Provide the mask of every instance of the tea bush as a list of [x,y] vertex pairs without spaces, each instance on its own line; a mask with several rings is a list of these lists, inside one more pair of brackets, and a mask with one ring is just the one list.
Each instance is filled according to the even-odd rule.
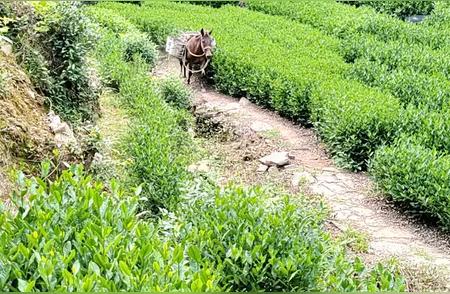
[[231,186],[221,189],[206,189],[201,184],[198,188],[190,191],[177,213],[165,215],[162,224],[166,238],[180,240],[181,244],[192,244],[189,255],[214,266],[218,284],[225,290],[234,292],[247,291],[357,291],[393,290],[403,291],[405,282],[390,268],[380,266],[372,270],[365,267],[359,259],[353,260],[346,256],[342,247],[337,245],[323,229],[322,223],[325,216],[323,208],[306,202],[294,203],[286,198],[270,201],[267,197],[265,191],[258,188],[247,189]]
[[450,84],[449,80],[439,74],[429,75],[418,72],[412,68],[398,69],[392,69],[386,64],[364,58],[361,58],[356,60],[347,74],[348,78],[358,80],[367,85],[380,88],[389,92],[400,100],[404,106],[410,104],[438,110],[449,103],[450,99]]
[[[393,17],[378,13],[373,9],[366,6],[357,8],[352,6],[339,3],[329,0],[319,2],[311,0],[303,1],[287,0],[280,3],[262,0],[246,0],[246,6],[250,9],[264,12],[270,14],[277,15],[281,15],[302,23],[308,24],[330,34],[339,37],[344,37],[356,33],[361,33],[375,36],[377,40],[384,42],[399,40],[409,44],[413,44],[426,46],[432,49],[445,48],[450,41],[450,36],[437,29],[430,27],[424,27],[405,22]],[[376,1],[379,2],[389,2],[387,1]]]
[[53,181],[44,180],[49,171],[47,165],[41,178],[26,179],[22,173],[19,177],[18,191],[13,194],[11,199],[17,213],[13,213],[8,210],[0,210],[0,266],[1,270],[0,287],[1,291],[67,291],[71,292],[110,291],[170,291],[183,290],[193,291],[220,290],[216,285],[214,270],[206,263],[200,263],[183,254],[189,249],[174,239],[161,240],[157,225],[140,220],[136,215],[138,206],[138,197],[123,192],[116,182],[111,183],[111,192],[105,193],[101,183],[95,182],[78,167],[72,167]]
[[78,167],[71,167],[53,180],[48,180],[49,166],[44,162],[42,178],[26,179],[22,173],[18,178],[18,190],[11,197],[16,213],[1,209],[0,254],[1,275],[0,286],[1,291],[84,291],[180,291],[279,290],[309,290],[370,291],[383,290],[404,291],[405,284],[396,267],[379,265],[372,269],[366,268],[359,259],[351,260],[340,247],[322,229],[323,208],[304,203],[300,206],[286,200],[269,203],[264,190],[233,187],[219,189],[204,182],[192,183],[181,209],[174,213],[166,212],[159,222],[144,221],[137,216],[139,189],[134,195],[121,189],[117,183],[111,182],[109,192],[105,192],[102,184],[94,181]]
[[124,50],[124,61],[131,61],[136,53],[148,64],[152,67],[156,64],[157,56],[157,51],[156,46],[153,42],[149,40],[147,36],[142,33],[132,32],[124,35],[123,40],[125,49]]
[[413,137],[400,139],[395,145],[388,147],[384,147],[377,151],[375,156],[371,165],[371,172],[379,186],[386,195],[394,201],[405,204],[415,213],[430,217],[436,218],[441,226],[446,230],[450,230],[450,205],[448,199],[450,192],[449,174],[450,168],[450,155],[426,147],[421,144],[422,139],[417,139]]
[[[237,96],[245,95],[257,103],[274,109],[284,116],[303,122],[308,122],[312,113],[311,121],[318,124],[320,112],[335,118],[321,119],[319,131],[328,129],[327,133],[322,133],[335,155],[347,161],[347,165],[356,169],[364,169],[368,158],[379,144],[394,133],[390,131],[383,134],[386,129],[376,127],[377,121],[382,120],[379,124],[392,126],[396,120],[387,123],[386,119],[396,117],[370,110],[374,104],[376,109],[390,108],[392,112],[400,111],[398,100],[353,82],[358,91],[354,91],[351,87],[342,86],[339,92],[333,91],[333,87],[327,85],[347,84],[347,80],[341,76],[349,67],[336,52],[340,46],[337,41],[307,26],[297,24],[279,17],[269,17],[263,14],[232,7],[218,9],[170,3],[148,3],[140,9],[130,6],[115,3],[101,5],[123,16],[129,16],[129,20],[151,35],[166,35],[179,29],[192,29],[195,25],[202,26],[207,25],[217,27],[214,34],[220,47],[214,57],[213,63],[216,87],[226,93]],[[350,145],[360,143],[359,136],[367,144],[363,151],[346,154],[340,149],[335,151],[336,146],[340,146],[343,138],[334,124],[351,125],[345,133],[347,145],[343,150],[350,150],[359,147]],[[343,112],[354,112],[358,107],[362,109],[355,116],[335,116],[330,112],[322,111],[322,103],[333,104],[333,109],[338,108]],[[345,99],[365,105],[360,107],[350,103],[341,103]],[[236,21],[236,15],[241,15],[240,21]],[[286,28],[291,28],[291,33],[286,33]],[[199,23],[193,23],[193,18]],[[366,97],[372,97],[371,102]],[[331,97],[326,99],[320,96]]]
[[377,12],[384,13],[398,17],[403,18],[407,16],[421,14],[429,14],[433,11],[434,5],[434,1],[432,0],[419,1],[415,0],[401,0],[403,1],[398,0],[396,1],[364,1],[363,4],[373,7]]
[[[268,1],[250,0],[248,4],[251,9],[265,12],[270,14],[281,15],[301,23],[306,23],[338,38],[340,43],[340,47],[337,52],[348,62],[352,63],[361,58],[382,64],[387,70],[401,71],[405,72],[389,79],[396,79],[395,91],[391,94],[404,94],[411,92],[409,79],[412,71],[416,71],[433,77],[425,77],[432,82],[434,87],[442,85],[442,81],[434,81],[436,75],[444,75],[437,80],[448,80],[450,73],[450,58],[446,44],[450,44],[450,40],[443,41],[439,50],[434,50],[425,44],[414,42],[409,42],[404,38],[380,39],[380,35],[371,33],[363,28],[370,18],[382,17],[373,12],[369,14],[370,10],[350,8],[345,5],[324,1],[320,3],[304,1],[299,2],[285,1],[280,5]],[[384,84],[386,80],[379,76],[372,76],[373,82],[379,84]],[[433,27],[423,28],[422,34],[431,33]],[[402,26],[413,29],[418,27],[400,22]],[[355,77],[364,82],[366,77],[361,73]],[[427,97],[432,97],[436,94],[432,91],[424,93]],[[446,90],[445,86],[436,90],[445,94]],[[385,18],[386,23],[398,21]],[[447,34],[434,30],[443,36]],[[405,99],[401,95],[399,99]]]
[[167,103],[173,107],[180,109],[189,109],[192,102],[193,96],[189,88],[186,87],[180,79],[175,76],[169,76],[161,81],[158,85],[157,89],[159,94]]

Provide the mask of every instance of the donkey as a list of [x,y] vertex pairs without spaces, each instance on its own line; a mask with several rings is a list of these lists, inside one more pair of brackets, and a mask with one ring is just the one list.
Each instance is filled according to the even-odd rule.
[[[214,40],[211,36],[213,31],[207,32],[202,28],[199,35],[194,36],[189,39],[185,45],[181,60],[180,61],[181,72],[186,79],[186,69],[188,72],[188,79],[187,81],[190,85],[190,80],[193,73],[200,72],[204,75],[205,73],[205,69],[210,61],[212,57],[212,52],[214,44]],[[200,70],[194,71],[193,64],[200,65]]]

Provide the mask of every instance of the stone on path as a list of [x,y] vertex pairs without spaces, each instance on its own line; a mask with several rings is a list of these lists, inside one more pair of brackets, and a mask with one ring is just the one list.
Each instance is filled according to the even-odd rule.
[[290,160],[289,153],[287,152],[273,152],[271,154],[261,158],[259,160],[261,163],[267,166],[284,166],[289,164],[289,158]]
[[262,173],[267,171],[268,170],[268,166],[264,165],[265,164],[260,164],[257,169],[257,172]]
[[239,100],[239,104],[242,106],[246,106],[250,104],[251,103],[247,98],[243,97]]

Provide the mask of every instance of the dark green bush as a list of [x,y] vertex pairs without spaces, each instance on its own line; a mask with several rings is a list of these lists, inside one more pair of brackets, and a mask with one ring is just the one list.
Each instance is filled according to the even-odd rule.
[[170,76],[161,81],[158,85],[158,92],[161,96],[167,103],[173,107],[180,109],[189,109],[192,103],[193,96],[189,88],[186,87],[180,79],[174,76]]
[[407,16],[419,14],[429,14],[433,11],[434,7],[434,0],[391,0],[387,1],[362,1],[364,5],[368,5],[374,8],[376,11],[398,17],[403,18]]
[[[220,290],[215,284],[215,271],[205,263],[200,263],[183,254],[188,248],[181,244],[175,239],[162,240],[159,236],[159,230],[153,224],[139,220],[137,216],[138,201],[136,196],[129,196],[115,183],[111,183],[111,192],[105,193],[102,184],[91,180],[79,167],[72,167],[53,181],[48,181],[38,178],[26,179],[23,174],[19,174],[19,190],[12,195],[15,213],[0,208],[0,224],[2,228],[0,232],[0,290],[29,292],[33,291],[96,292],[108,291],[147,292],[186,290],[191,291]],[[49,171],[48,166],[42,176],[46,177]]]
[[42,21],[37,24],[37,29],[40,33],[40,39],[45,49],[42,53],[48,61],[49,71],[54,82],[47,89],[43,89],[45,94],[51,99],[52,105],[55,109],[67,119],[74,121],[80,119],[92,119],[95,115],[98,105],[98,95],[95,93],[90,85],[86,62],[86,56],[89,50],[91,50],[95,36],[88,18],[83,15],[77,3],[67,2],[60,2],[43,13],[42,17]]
[[157,51],[156,46],[153,42],[149,40],[145,33],[140,33],[136,32],[132,32],[124,35],[123,39],[124,47],[124,61],[132,61],[135,54],[137,54],[148,64],[152,67],[156,64],[156,62],[158,55]]
[[450,184],[449,180],[450,170],[450,156],[441,153],[421,145],[422,138],[409,137],[400,139],[396,144],[390,147],[384,147],[377,151],[371,164],[371,173],[384,193],[391,199],[396,202],[406,204],[414,213],[438,219],[441,226],[446,230],[450,230],[450,204],[449,200],[450,190]]

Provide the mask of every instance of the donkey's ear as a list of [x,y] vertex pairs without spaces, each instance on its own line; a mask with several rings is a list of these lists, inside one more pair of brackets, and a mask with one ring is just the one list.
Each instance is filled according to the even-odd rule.
[[213,31],[212,29],[209,33],[209,35],[212,35],[212,31]]
[[203,27],[200,32],[203,37],[205,33]]

